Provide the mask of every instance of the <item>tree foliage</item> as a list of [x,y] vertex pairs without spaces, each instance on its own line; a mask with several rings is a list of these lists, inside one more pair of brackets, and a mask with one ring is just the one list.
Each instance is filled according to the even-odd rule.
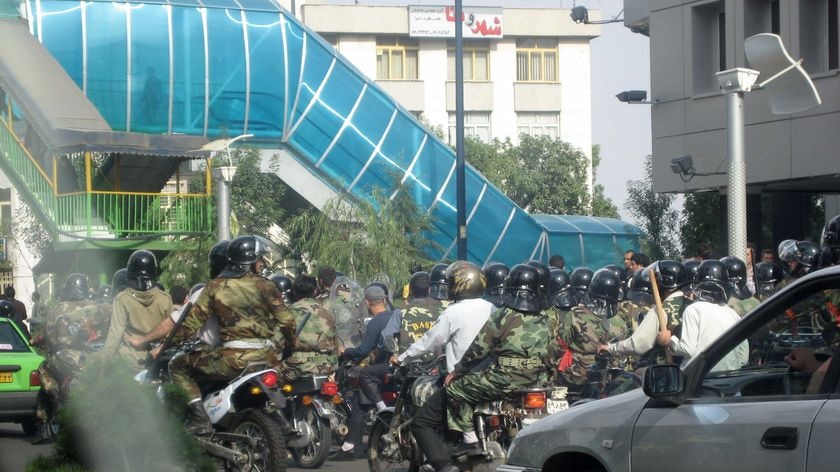
[[682,219],[680,227],[680,240],[686,255],[693,255],[702,244],[707,244],[714,248],[722,248],[720,221],[721,203],[718,192],[696,192],[685,195]]
[[653,191],[652,180],[653,176],[652,157],[647,155],[644,162],[645,170],[644,180],[631,180],[627,182],[628,197],[626,207],[635,220],[636,224],[642,229],[645,234],[641,242],[642,250],[653,260],[666,258],[679,259],[679,249],[676,241],[679,218],[678,212],[673,208],[674,195],[668,194],[658,194]]
[[429,216],[419,212],[406,185],[399,185],[395,199],[387,198],[392,193],[380,188],[373,189],[374,204],[345,196],[330,200],[321,211],[312,209],[290,219],[287,228],[297,251],[317,266],[330,265],[363,285],[375,280],[386,282],[391,290],[404,285],[409,277],[412,264],[431,265],[426,252],[434,246],[423,234],[431,228]]
[[[493,144],[485,144],[469,138],[466,143],[466,159],[491,182],[519,206],[531,213],[564,214],[590,214],[590,203],[592,208],[591,214],[595,216],[618,217],[617,208],[603,194],[603,186],[597,184],[593,190],[593,198],[591,203],[587,187],[587,170],[588,158],[582,151],[563,141],[546,136],[536,136],[521,134],[519,145],[513,145],[509,139],[504,141],[494,140]],[[600,159],[598,147],[593,147],[593,169],[597,168]]]

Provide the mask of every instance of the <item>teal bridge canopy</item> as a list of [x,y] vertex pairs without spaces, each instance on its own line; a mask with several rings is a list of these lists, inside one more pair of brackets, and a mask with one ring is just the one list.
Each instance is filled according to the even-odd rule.
[[[434,227],[428,236],[441,248],[429,256],[440,259],[456,257],[456,188],[454,152],[325,41],[272,0],[204,0],[128,2],[59,0],[30,0],[23,3],[31,32],[54,56],[114,130],[154,134],[182,134],[215,138],[251,133],[260,144],[288,150],[312,174],[338,192],[347,192],[370,203],[375,186],[393,193],[394,176],[405,184],[419,208],[431,215]],[[546,261],[551,254],[562,254],[570,266],[599,266],[620,261],[624,249],[638,249],[639,228],[618,220],[575,216],[530,216],[470,166],[466,168],[466,199],[469,259],[480,264],[494,259],[511,265],[530,258]]]

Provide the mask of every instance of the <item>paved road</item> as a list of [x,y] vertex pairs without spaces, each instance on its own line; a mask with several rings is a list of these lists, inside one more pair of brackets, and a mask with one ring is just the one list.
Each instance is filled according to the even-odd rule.
[[[0,423],[0,472],[22,472],[28,461],[40,454],[47,455],[52,452],[52,446],[33,446],[29,444],[31,437],[25,437],[19,425],[8,423]],[[329,461],[317,470],[325,472],[368,472],[367,460],[355,460],[353,461]],[[301,471],[309,470],[289,467],[289,471]]]

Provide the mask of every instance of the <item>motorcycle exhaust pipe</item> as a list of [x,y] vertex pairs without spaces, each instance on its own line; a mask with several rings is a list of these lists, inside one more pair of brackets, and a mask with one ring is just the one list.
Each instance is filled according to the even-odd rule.
[[347,425],[343,424],[339,424],[335,429],[335,432],[340,436],[345,436],[349,433],[349,429]]

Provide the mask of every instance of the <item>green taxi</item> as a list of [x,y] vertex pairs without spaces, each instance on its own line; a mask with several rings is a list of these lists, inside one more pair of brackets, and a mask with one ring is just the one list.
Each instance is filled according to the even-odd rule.
[[40,381],[38,369],[44,358],[35,352],[25,336],[12,320],[4,317],[0,317],[0,422],[13,422],[21,424],[26,435],[33,435],[36,431],[36,424],[34,415],[37,395],[40,388]]

